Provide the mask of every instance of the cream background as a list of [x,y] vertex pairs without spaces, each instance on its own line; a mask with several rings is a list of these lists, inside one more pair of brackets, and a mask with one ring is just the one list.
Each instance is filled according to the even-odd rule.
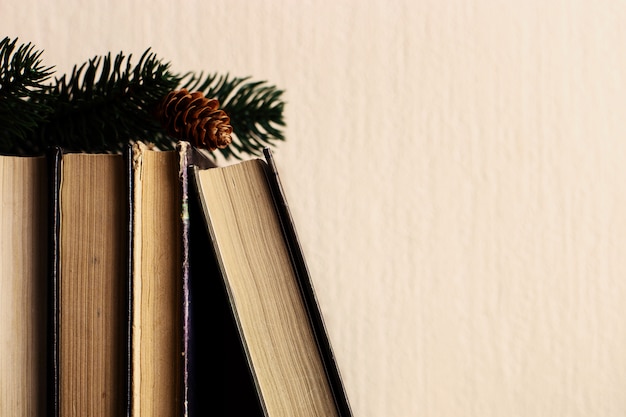
[[1,34],[34,43],[60,75],[93,56],[122,51],[139,55],[149,46],[178,71],[207,71],[264,79],[286,90],[287,141],[274,149],[355,417],[626,416],[626,139],[626,3],[617,0],[585,1],[422,0],[312,1],[128,1],[26,0],[18,2],[3,1],[0,10]]

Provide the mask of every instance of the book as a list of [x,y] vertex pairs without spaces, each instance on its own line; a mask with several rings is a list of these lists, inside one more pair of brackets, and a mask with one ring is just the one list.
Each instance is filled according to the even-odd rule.
[[[289,416],[337,416],[342,417],[351,416],[350,408],[319,308],[303,254],[271,151],[265,148],[265,160],[257,158],[211,169],[202,169],[192,166],[193,189],[198,200],[208,242],[203,258],[192,250],[192,283],[207,281],[213,293],[211,307],[214,314],[193,310],[194,333],[203,332],[217,348],[219,364],[212,367],[213,373],[224,383],[215,388],[215,397],[221,400],[221,415],[245,415],[233,411],[247,403],[250,411],[245,414],[268,417]],[[237,369],[237,379],[229,378],[229,371]],[[198,250],[203,246],[192,241],[192,248]],[[204,363],[198,369],[209,369],[212,365]],[[208,263],[204,269],[198,268],[202,260]],[[193,224],[196,233],[200,225],[196,220]],[[203,348],[196,345],[196,358]]]
[[46,157],[26,157],[2,155],[0,162],[0,318],[0,415],[21,417],[44,416],[46,408],[46,305],[47,248],[46,244],[47,228],[47,204]]
[[64,153],[57,147],[50,154],[51,204],[50,228],[51,232],[50,247],[50,358],[49,363],[51,378],[48,412],[55,417],[84,416],[121,416],[127,414],[128,371],[128,283],[128,246],[127,173],[123,156],[118,154]]
[[131,288],[131,359],[130,363],[131,385],[131,416],[136,417],[144,416],[157,417],[188,415],[186,408],[187,383],[185,378],[187,334],[187,303],[188,299],[186,249],[188,245],[185,230],[186,177],[188,145],[183,143],[173,151],[158,151],[138,142],[130,148],[131,232],[130,238]]

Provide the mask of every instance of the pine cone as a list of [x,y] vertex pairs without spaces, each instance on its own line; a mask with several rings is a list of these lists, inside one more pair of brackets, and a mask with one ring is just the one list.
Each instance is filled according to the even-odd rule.
[[160,101],[156,110],[156,116],[165,128],[168,134],[180,140],[188,141],[195,146],[213,151],[219,148],[224,148],[230,144],[232,140],[231,134],[233,130],[229,116],[219,108],[219,100],[206,98],[202,92],[189,93],[187,89],[183,88],[171,92]]

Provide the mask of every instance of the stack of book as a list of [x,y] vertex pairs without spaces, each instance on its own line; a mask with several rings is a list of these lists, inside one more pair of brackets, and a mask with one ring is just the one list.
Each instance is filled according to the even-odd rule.
[[187,143],[182,141],[173,151],[160,151],[135,143],[123,154],[68,153],[59,148],[42,157],[0,156],[0,314],[0,416],[65,416],[136,417],[233,415],[275,417],[352,416],[271,151],[266,148],[265,156],[218,167]]

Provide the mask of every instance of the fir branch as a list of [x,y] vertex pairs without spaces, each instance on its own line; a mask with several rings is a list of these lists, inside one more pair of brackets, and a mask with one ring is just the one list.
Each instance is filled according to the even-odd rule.
[[169,71],[169,63],[164,63],[147,49],[136,65],[132,65],[132,55],[126,57],[120,52],[113,60],[110,54],[103,56],[97,56],[79,66],[75,66],[69,78],[64,75],[49,89],[45,101],[53,103],[53,111],[48,120],[38,129],[34,142],[39,143],[42,148],[53,145],[60,146],[67,150],[94,152],[121,152],[130,141],[146,141],[163,140],[156,145],[170,149],[173,144],[161,135],[162,128],[151,113],[157,102],[180,82],[180,78]]
[[0,152],[7,153],[21,153],[28,149],[27,138],[46,117],[52,109],[44,103],[31,101],[27,99],[42,96],[44,89],[44,82],[52,75],[52,67],[43,67],[41,57],[42,52],[35,50],[32,44],[23,44],[16,48],[17,38],[12,40],[6,36],[0,43]]
[[233,128],[234,141],[227,147],[219,150],[226,158],[234,157],[241,160],[241,154],[262,155],[262,148],[274,145],[276,141],[285,141],[281,128],[285,126],[283,118],[284,103],[281,98],[283,91],[264,81],[250,81],[250,77],[237,77],[231,78],[227,75],[208,74],[204,79],[202,75],[187,74],[184,78],[190,78],[183,82],[183,87],[191,91],[202,91],[206,97],[216,98],[219,102],[221,107],[230,117],[230,123]]
[[250,77],[240,78],[213,74],[205,77],[190,72],[183,76],[170,72],[169,63],[164,63],[149,49],[144,52],[137,64],[133,65],[129,56],[120,53],[114,58],[109,55],[97,56],[74,68],[70,75],[57,78],[49,85],[42,84],[52,75],[52,67],[43,67],[41,61],[41,52],[36,51],[30,43],[16,47],[18,41],[5,38],[0,44],[0,152],[14,154],[40,154],[51,146],[62,146],[66,151],[103,152],[121,152],[128,143],[139,141],[148,142],[162,149],[173,149],[176,139],[169,136],[155,115],[155,107],[171,91],[182,88],[192,91],[201,91],[206,97],[218,99],[221,109],[229,116],[234,139],[228,147],[219,150],[226,158],[233,157],[240,159],[242,154],[260,155],[263,148],[284,139],[281,129],[285,124],[283,118],[284,103],[281,98],[283,92],[263,81],[250,81]]

